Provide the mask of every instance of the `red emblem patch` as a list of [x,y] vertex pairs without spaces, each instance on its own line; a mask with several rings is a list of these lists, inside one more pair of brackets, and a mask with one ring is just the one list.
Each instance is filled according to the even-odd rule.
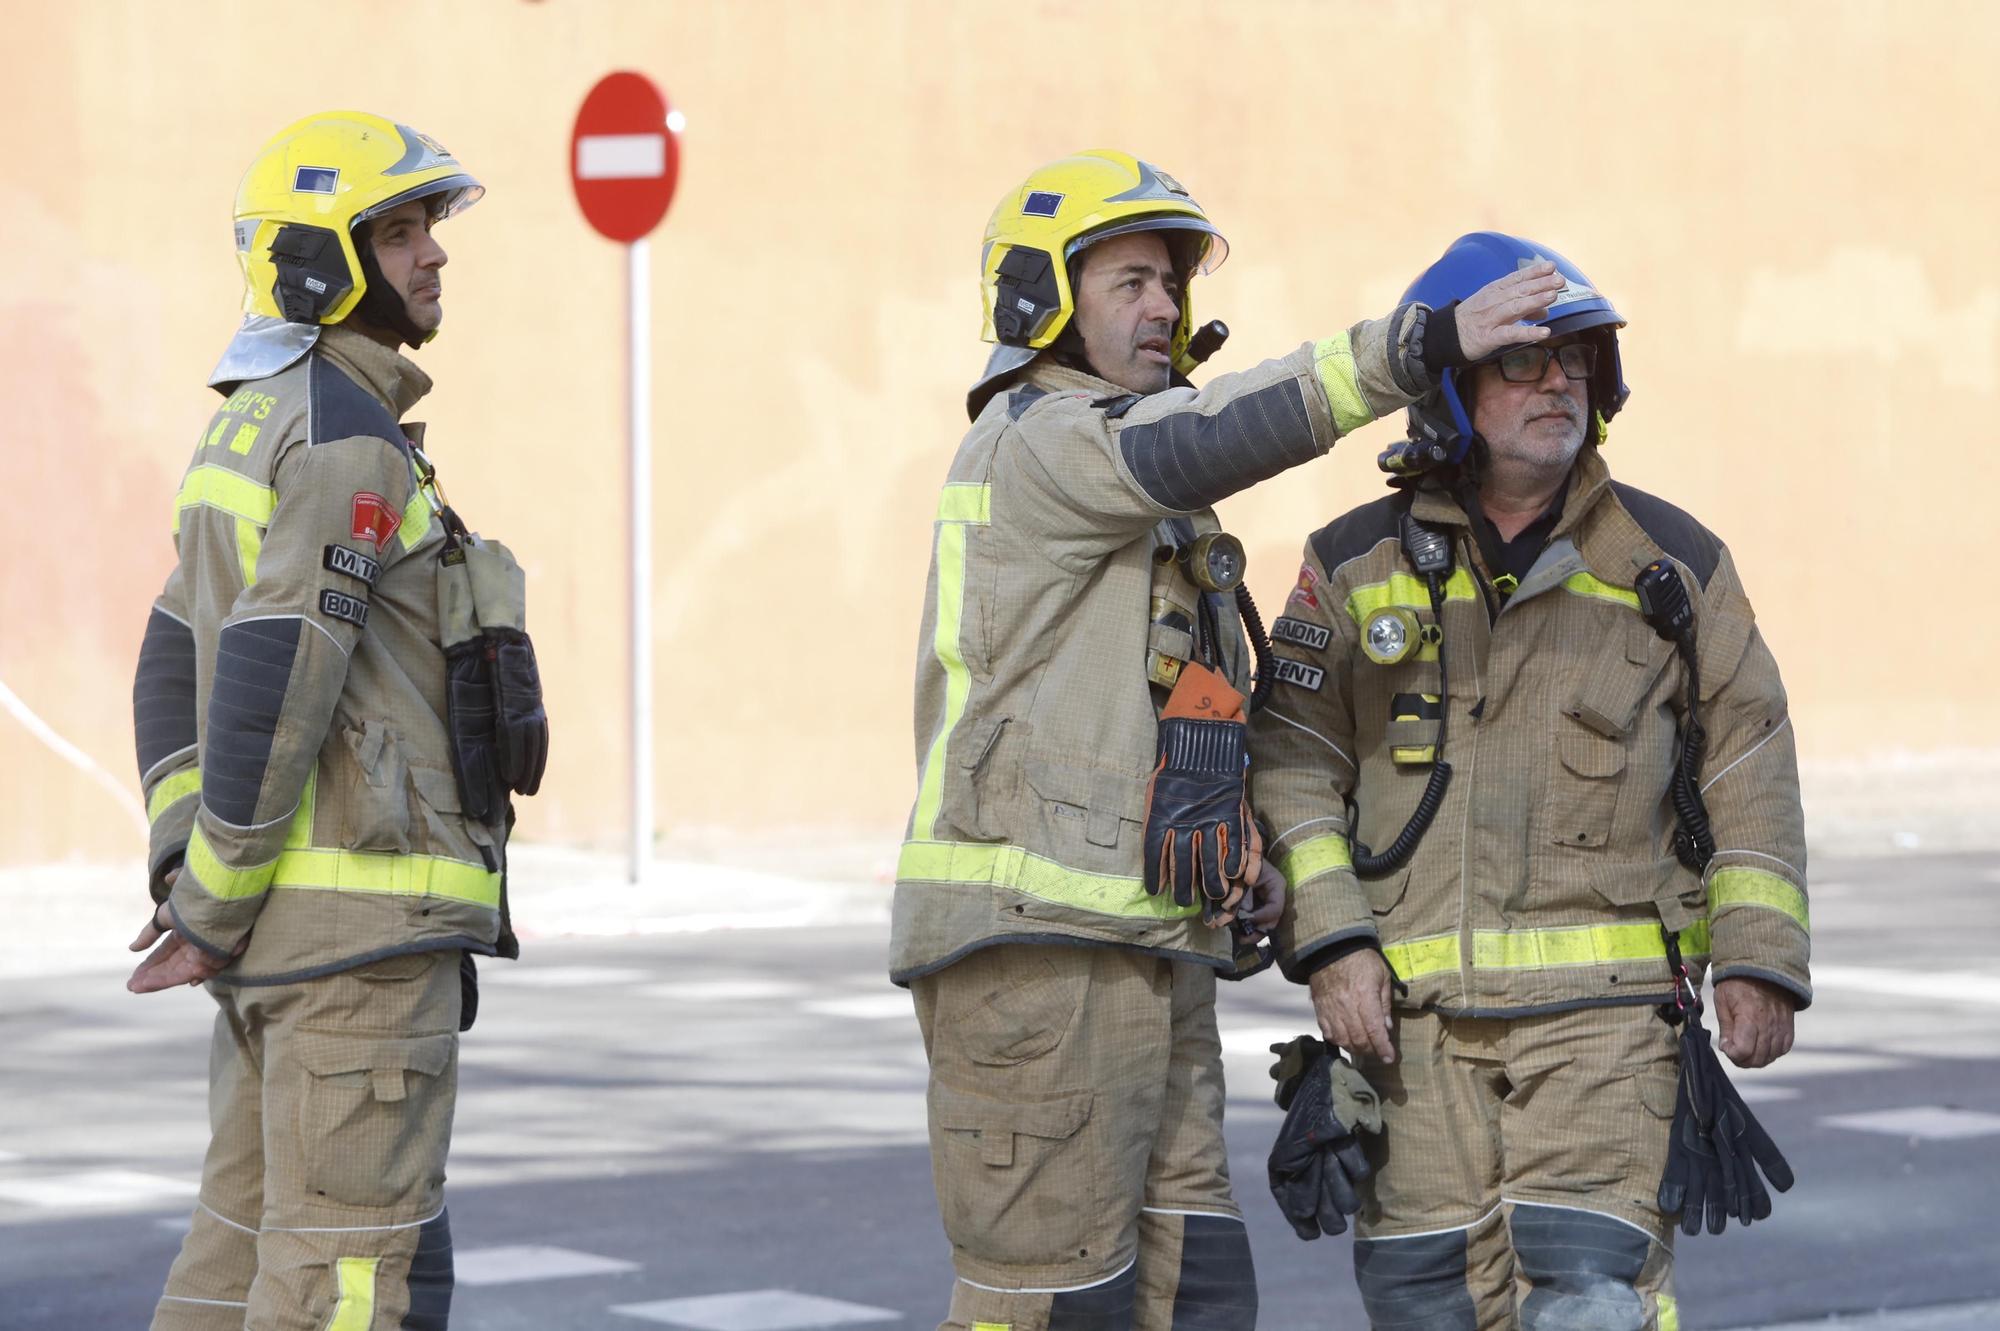
[[1309,564],[1302,564],[1296,586],[1289,599],[1294,603],[1302,604],[1316,610],[1321,608],[1315,594],[1318,579]]
[[402,523],[401,515],[380,495],[370,492],[357,492],[352,499],[351,535],[354,539],[370,541],[378,553],[383,549]]

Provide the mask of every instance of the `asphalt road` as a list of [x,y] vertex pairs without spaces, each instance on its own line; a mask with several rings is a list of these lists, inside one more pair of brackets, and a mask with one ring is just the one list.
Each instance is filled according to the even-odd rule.
[[[884,928],[856,925],[533,943],[523,963],[489,965],[480,1025],[467,1036],[449,1195],[461,1269],[453,1325],[466,1331],[613,1331],[663,1325],[725,1331],[935,1326],[951,1281],[924,1149],[924,1066],[908,999],[883,979]],[[1683,1242],[1677,1277],[1685,1328],[1759,1327],[1897,1309],[1840,1326],[1964,1331],[2000,1327],[2000,1230],[1991,1217],[2000,1178],[2000,857],[1913,857],[1815,864],[1817,1004],[1802,1018],[1798,1051],[1774,1068],[1738,1077],[1801,1179],[1765,1225]],[[212,1004],[195,991],[137,998],[104,970],[0,983],[0,1325],[6,1331],[107,1331],[143,1327],[186,1220],[205,1139],[205,1056]],[[1363,1327],[1345,1239],[1298,1242],[1262,1190],[1263,1159],[1279,1116],[1268,1098],[1266,1043],[1308,1029],[1302,992],[1271,976],[1223,989],[1221,1019],[1229,1065],[1231,1163],[1252,1230],[1267,1330]]]

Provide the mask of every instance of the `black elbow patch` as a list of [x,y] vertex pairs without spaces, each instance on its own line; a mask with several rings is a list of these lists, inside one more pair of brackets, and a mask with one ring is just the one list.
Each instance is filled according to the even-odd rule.
[[254,824],[257,804],[304,624],[298,617],[247,621],[225,627],[219,636],[214,683],[207,714],[206,742],[202,764],[202,797],[204,806],[216,817],[236,827]]
[[1316,452],[1304,398],[1296,382],[1286,381],[1244,396],[1210,416],[1191,411],[1175,412],[1154,422],[1126,426],[1119,434],[1121,456],[1146,495],[1166,508],[1187,512],[1205,509],[1224,498],[1312,458]]
[[191,628],[156,608],[150,615],[143,640],[133,688],[134,723],[138,764],[142,778],[165,758],[197,743],[196,694],[196,650]]

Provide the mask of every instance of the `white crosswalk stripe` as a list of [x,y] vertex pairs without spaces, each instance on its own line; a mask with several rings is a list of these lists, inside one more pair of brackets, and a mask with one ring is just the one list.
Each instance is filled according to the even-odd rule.
[[895,1311],[781,1290],[764,1290],[669,1300],[612,1307],[613,1313],[646,1321],[698,1331],[803,1331],[814,1328],[902,1321],[902,1315]]

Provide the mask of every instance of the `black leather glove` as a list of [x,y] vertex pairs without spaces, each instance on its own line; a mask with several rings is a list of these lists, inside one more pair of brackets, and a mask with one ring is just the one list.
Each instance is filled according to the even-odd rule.
[[1698,1006],[1686,1019],[1680,1038],[1681,1067],[1668,1159],[1656,1199],[1662,1213],[1679,1214],[1682,1233],[1693,1237],[1705,1224],[1710,1234],[1721,1234],[1732,1216],[1743,1226],[1770,1216],[1773,1204],[1758,1169],[1780,1193],[1789,1190],[1795,1179],[1789,1164],[1730,1083],[1711,1044],[1709,1033],[1700,1023]]
[[1242,696],[1224,678],[1196,662],[1185,666],[1158,723],[1158,759],[1148,792],[1143,881],[1149,895],[1169,888],[1177,905],[1194,906],[1198,895],[1208,920],[1235,906],[1256,867],[1246,791],[1247,745]]
[[510,629],[486,630],[485,635],[487,655],[492,665],[492,689],[497,722],[498,773],[502,783],[521,795],[534,795],[538,789],[545,769],[548,747],[548,727],[536,659],[531,641],[525,633]]
[[1380,1132],[1379,1102],[1364,1078],[1331,1047],[1313,1036],[1304,1036],[1270,1048],[1280,1056],[1270,1073],[1279,1084],[1274,1098],[1287,1112],[1268,1160],[1267,1171],[1272,1195],[1297,1234],[1305,1240],[1345,1232],[1348,1218],[1362,1207],[1357,1187],[1373,1173],[1357,1135],[1359,1131]]
[[447,725],[464,814],[478,822],[490,823],[505,799],[506,789],[498,768],[497,710],[496,691],[486,653],[486,639],[481,635],[447,649]]

